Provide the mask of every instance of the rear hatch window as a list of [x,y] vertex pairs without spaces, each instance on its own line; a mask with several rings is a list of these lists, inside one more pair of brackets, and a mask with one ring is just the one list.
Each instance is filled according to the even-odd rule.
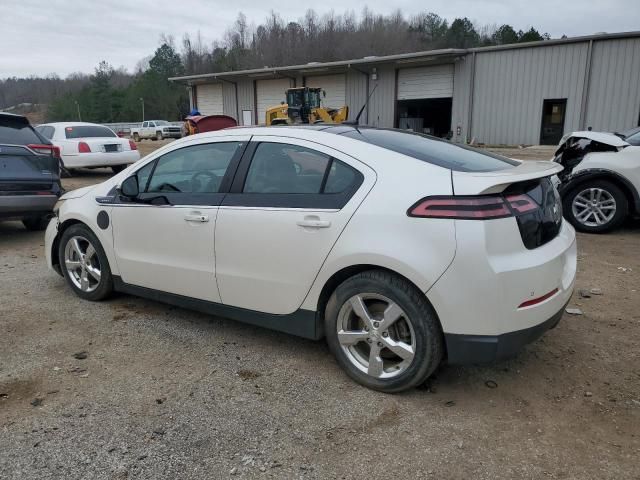
[[9,145],[43,144],[43,140],[38,135],[30,125],[23,120],[9,118],[2,116],[0,119],[0,144]]
[[521,164],[511,159],[491,153],[452,143],[438,138],[416,133],[389,129],[358,128],[341,133],[341,135],[370,143],[438,166],[456,171],[467,172],[487,172],[508,169]]
[[77,126],[71,126],[65,127],[65,136],[67,139],[88,138],[118,137],[111,129],[97,125],[79,125]]

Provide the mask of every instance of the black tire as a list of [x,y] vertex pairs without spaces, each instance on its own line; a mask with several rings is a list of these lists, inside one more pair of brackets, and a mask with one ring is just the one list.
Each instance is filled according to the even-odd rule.
[[[58,251],[59,261],[64,277],[67,282],[78,296],[84,299],[92,301],[99,301],[108,298],[113,291],[113,279],[105,252],[100,242],[94,233],[85,224],[75,224],[65,230],[60,238]],[[93,247],[98,260],[101,274],[100,279],[95,288],[91,291],[84,291],[76,285],[70,276],[69,272],[65,266],[65,250],[70,240],[75,237],[82,237],[88,241]]]
[[[622,190],[616,184],[604,179],[602,180],[595,179],[583,183],[573,189],[563,196],[563,209],[565,217],[577,230],[589,233],[604,233],[612,230],[620,226],[627,216],[629,209],[628,199]],[[609,221],[600,225],[589,225],[584,223],[576,217],[573,207],[574,201],[579,194],[591,188],[595,188],[603,190],[611,196],[615,201],[616,212]]]
[[23,224],[26,229],[32,231],[41,231],[46,229],[49,222],[50,216],[44,215],[41,216],[24,218],[22,221]]
[[120,172],[126,168],[128,166],[126,165],[113,165],[115,166],[111,166],[112,171],[116,174]]
[[162,132],[160,131],[159,130],[156,134],[156,140],[160,140],[160,141],[164,139]]
[[134,133],[133,138],[134,142],[140,142],[140,138],[138,133]]
[[[325,333],[329,347],[340,365],[353,380],[369,388],[389,393],[394,393],[409,389],[421,384],[432,374],[441,362],[444,354],[443,334],[435,312],[422,292],[404,278],[393,273],[381,270],[371,270],[357,274],[339,285],[330,298],[325,309]],[[415,350],[413,358],[403,372],[390,378],[377,378],[358,368],[339,343],[337,328],[341,310],[352,297],[359,294],[380,295],[391,300],[399,306],[409,320],[415,339]],[[370,348],[362,342],[362,348]]]

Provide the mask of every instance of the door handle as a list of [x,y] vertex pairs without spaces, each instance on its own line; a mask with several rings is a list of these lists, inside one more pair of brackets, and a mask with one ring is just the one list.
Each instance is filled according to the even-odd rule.
[[305,218],[305,219],[297,222],[297,225],[302,227],[309,228],[327,228],[331,226],[331,221],[324,221],[317,218]]
[[189,222],[204,223],[209,221],[209,217],[210,216],[199,213],[195,213],[191,214],[186,214],[184,217],[185,221]]

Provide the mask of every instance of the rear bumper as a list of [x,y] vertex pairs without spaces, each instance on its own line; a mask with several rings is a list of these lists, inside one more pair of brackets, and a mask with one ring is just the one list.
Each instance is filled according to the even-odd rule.
[[43,214],[51,212],[55,204],[58,199],[58,195],[26,195],[4,196],[0,196],[0,217],[6,218],[34,214]]
[[140,159],[140,153],[136,150],[128,150],[128,151],[108,153],[98,152],[86,153],[75,155],[63,155],[63,163],[66,168],[89,168],[113,166],[132,164]]
[[484,364],[503,360],[513,357],[526,345],[533,342],[542,336],[546,331],[554,328],[559,322],[564,312],[565,305],[550,318],[542,323],[526,329],[510,332],[499,335],[479,335],[445,334],[445,339],[447,350],[447,364],[454,365]]

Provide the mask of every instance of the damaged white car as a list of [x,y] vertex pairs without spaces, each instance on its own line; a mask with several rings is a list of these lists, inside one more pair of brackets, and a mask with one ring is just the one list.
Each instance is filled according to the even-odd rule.
[[627,216],[640,214],[640,146],[633,145],[614,134],[588,131],[570,133],[562,138],[553,160],[565,168],[558,176],[560,183],[558,187],[563,200],[564,217],[577,229],[584,232],[599,233],[609,231],[619,226]]

